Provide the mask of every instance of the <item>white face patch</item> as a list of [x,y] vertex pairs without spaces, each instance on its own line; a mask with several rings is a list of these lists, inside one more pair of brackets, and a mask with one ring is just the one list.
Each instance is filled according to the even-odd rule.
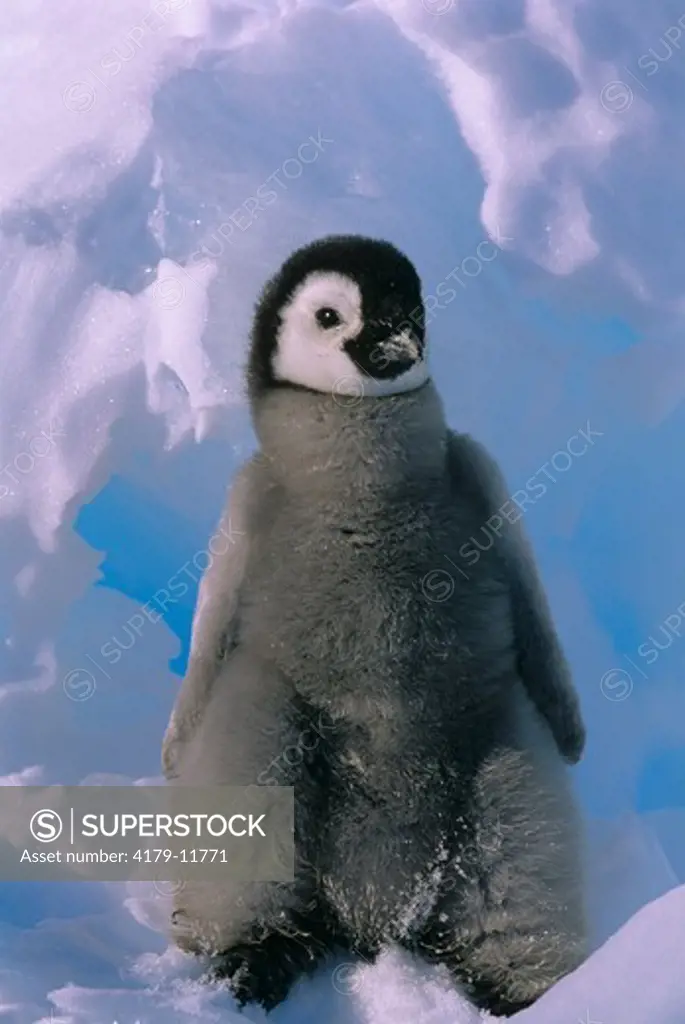
[[[281,326],[277,336],[277,344],[273,360],[273,372],[277,378],[320,391],[336,394],[375,397],[399,393],[417,388],[427,380],[428,372],[425,360],[418,360],[404,373],[394,378],[376,379],[365,374],[342,347],[362,331],[363,326],[361,293],[356,282],[344,275],[333,272],[317,272],[309,275],[295,291],[290,301],[281,312]],[[403,330],[380,345],[381,354],[391,358],[404,354],[417,355],[418,347],[410,332]],[[333,310],[339,322],[328,328],[317,321],[317,311]]]

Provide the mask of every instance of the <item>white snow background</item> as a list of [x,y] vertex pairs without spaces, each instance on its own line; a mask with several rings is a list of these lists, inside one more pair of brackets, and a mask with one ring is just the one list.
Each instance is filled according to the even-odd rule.
[[[537,495],[525,514],[563,641],[570,655],[591,733],[586,758],[574,772],[590,835],[590,896],[597,953],[518,1020],[532,1024],[683,1024],[685,1020],[685,643],[682,523],[685,419],[685,227],[685,6],[668,0],[280,0],[121,0],[91,5],[78,0],[4,0],[0,8],[0,518],[0,706],[0,782],[11,785],[158,779],[161,738],[185,662],[198,570],[230,477],[254,444],[240,382],[247,332],[256,292],[293,247],[329,232],[353,231],[390,238],[416,262],[430,303],[434,371],[454,427],[474,432],[499,457],[511,486]],[[264,1019],[257,1009],[238,1014],[229,997],[198,986],[193,968],[159,934],[168,908],[150,885],[27,884],[0,885],[0,1020],[9,1024],[176,1024]],[[273,1015],[274,1024],[468,1024],[478,1016],[434,975],[391,951],[373,967],[339,965],[300,985]],[[187,581],[188,592],[167,604],[163,621],[133,630],[130,621],[173,577]],[[593,438],[582,456],[574,437],[582,429]]]

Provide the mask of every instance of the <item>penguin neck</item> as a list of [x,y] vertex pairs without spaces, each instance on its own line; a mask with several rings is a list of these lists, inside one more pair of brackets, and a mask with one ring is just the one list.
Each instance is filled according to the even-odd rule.
[[287,490],[313,495],[320,491],[326,495],[381,494],[396,489],[407,481],[434,480],[444,474],[447,430],[442,402],[431,380],[416,390],[382,398],[358,398],[287,387],[275,388],[263,393],[253,405],[253,422],[263,456],[268,459],[273,473]]

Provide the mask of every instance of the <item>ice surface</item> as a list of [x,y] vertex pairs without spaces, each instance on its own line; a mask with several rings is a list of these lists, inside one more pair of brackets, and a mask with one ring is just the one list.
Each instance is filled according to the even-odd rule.
[[[685,369],[680,211],[683,198],[683,12],[667,0],[394,0],[350,3],[343,0],[122,0],[105,6],[73,0],[6,0],[0,11],[0,302],[2,362],[0,381],[0,617],[4,627],[0,679],[0,771],[4,784],[75,782],[106,776],[132,781],[158,775],[160,741],[184,663],[198,575],[192,559],[205,548],[229,478],[253,445],[240,377],[253,299],[265,278],[294,246],[330,231],[349,230],[389,237],[415,260],[434,308],[430,325],[434,364],[452,424],[475,433],[500,457],[513,491],[544,482],[526,517],[590,725],[588,754],[575,774],[590,824],[593,922],[597,946],[637,914],[588,964],[521,1019],[563,1024],[667,1024],[685,1019],[681,974],[685,832],[685,612],[680,571]],[[166,914],[158,895],[131,886],[0,886],[0,1015],[11,1024],[57,1024],[148,1024],[237,1019],[226,999],[196,986],[192,966],[166,948],[157,931]],[[276,1024],[465,1024],[473,1015],[453,992],[391,952],[374,968],[331,967],[272,1015]],[[131,615],[181,573],[188,590],[129,646]],[[582,429],[593,438],[580,457],[556,458]]]

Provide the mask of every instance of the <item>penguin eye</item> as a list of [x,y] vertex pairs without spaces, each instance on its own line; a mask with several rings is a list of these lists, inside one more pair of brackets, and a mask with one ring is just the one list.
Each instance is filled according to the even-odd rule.
[[329,329],[338,325],[342,322],[336,310],[330,307],[324,307],[317,310],[315,315],[318,325],[325,329]]

